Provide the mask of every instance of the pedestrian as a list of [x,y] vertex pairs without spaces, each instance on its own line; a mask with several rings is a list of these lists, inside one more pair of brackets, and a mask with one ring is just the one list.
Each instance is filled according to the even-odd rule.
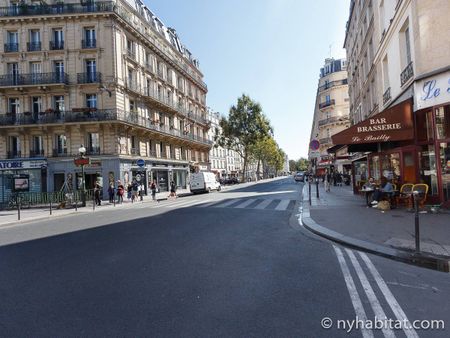
[[118,197],[117,202],[120,204],[124,203],[123,202],[123,198],[124,192],[125,190],[123,185],[119,179],[117,182],[118,183],[117,190]]
[[337,186],[343,187],[342,186],[342,174],[340,172],[336,172],[336,178]]
[[132,185],[129,183],[128,182],[127,189],[127,198],[128,202],[130,202],[132,198]]
[[135,201],[137,201],[139,186],[140,186],[136,180],[133,180],[132,185],[132,194],[131,198],[132,204]]
[[95,204],[99,206],[101,205],[101,201],[100,196],[101,187],[99,183],[98,182],[95,184],[94,191]]
[[330,188],[332,177],[331,173],[330,173],[327,171],[324,177],[324,181],[325,189],[326,192],[330,192]]
[[142,203],[143,199],[144,193],[145,191],[144,186],[145,185],[141,184],[139,186],[139,194],[140,200]]
[[154,181],[152,182],[150,187],[151,191],[152,199],[154,201],[156,201],[156,195],[157,187],[156,180],[152,180]]
[[170,193],[168,197],[168,198],[171,197],[177,198],[176,191],[176,185],[174,181],[171,181],[170,186]]
[[114,185],[112,182],[109,186],[108,191],[109,199],[109,203],[113,203],[114,201]]

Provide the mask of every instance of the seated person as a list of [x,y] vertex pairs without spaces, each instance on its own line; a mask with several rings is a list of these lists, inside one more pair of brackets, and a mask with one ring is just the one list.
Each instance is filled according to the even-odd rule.
[[362,189],[365,190],[374,190],[376,185],[375,184],[374,178],[372,177],[370,177],[368,181],[363,185]]
[[385,176],[381,177],[381,184],[380,189],[376,190],[373,194],[373,200],[371,204],[375,207],[381,199],[386,196],[390,196],[393,192],[393,185],[389,182]]

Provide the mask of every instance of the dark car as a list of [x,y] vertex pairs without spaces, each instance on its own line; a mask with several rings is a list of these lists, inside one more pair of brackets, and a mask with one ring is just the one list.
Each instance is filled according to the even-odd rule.
[[303,172],[297,172],[294,177],[295,182],[304,182],[305,180],[305,173]]

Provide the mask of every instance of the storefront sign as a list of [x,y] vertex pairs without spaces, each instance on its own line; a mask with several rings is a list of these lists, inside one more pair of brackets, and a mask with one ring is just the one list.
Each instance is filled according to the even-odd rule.
[[47,165],[45,160],[32,161],[12,160],[0,160],[0,170],[10,170],[31,169],[38,169],[45,168]]
[[74,158],[74,163],[76,166],[89,165],[90,163],[90,159],[88,158],[76,158],[75,160]]
[[416,82],[414,90],[415,92],[415,101],[417,106],[417,110],[429,107],[440,105],[446,103],[450,101],[450,71],[445,73],[441,74]]
[[344,145],[386,142],[391,141],[412,140],[414,135],[413,124],[411,102],[407,100],[374,116],[363,121],[339,133],[332,136],[333,145]]

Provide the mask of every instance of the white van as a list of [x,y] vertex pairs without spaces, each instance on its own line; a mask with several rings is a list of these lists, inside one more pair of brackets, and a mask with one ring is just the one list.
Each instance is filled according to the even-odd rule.
[[216,175],[211,172],[200,172],[191,174],[190,181],[190,188],[191,192],[195,193],[200,192],[210,192],[211,190],[215,190],[220,191],[221,187],[220,183],[216,179]]

